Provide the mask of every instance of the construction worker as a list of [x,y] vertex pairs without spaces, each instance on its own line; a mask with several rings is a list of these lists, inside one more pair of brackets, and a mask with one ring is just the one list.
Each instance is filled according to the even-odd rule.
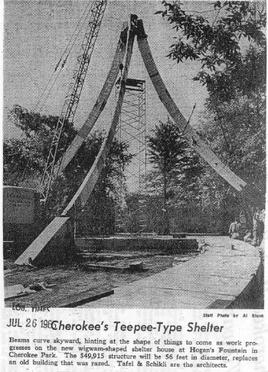
[[236,217],[234,221],[234,222],[231,223],[229,229],[229,234],[230,238],[235,239],[239,239],[241,238],[240,234],[241,236],[241,225],[238,221]]
[[259,208],[257,208],[253,216],[253,240],[252,244],[255,246],[256,246],[260,245],[263,238],[264,226],[263,219],[264,211],[261,212]]
[[264,232],[265,226],[265,211],[263,208],[260,212],[259,216],[260,222],[260,244],[263,239]]

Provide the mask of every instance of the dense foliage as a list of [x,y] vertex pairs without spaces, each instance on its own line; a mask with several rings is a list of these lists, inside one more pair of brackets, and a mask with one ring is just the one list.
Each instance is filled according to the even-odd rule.
[[[265,124],[266,56],[266,40],[264,32],[266,23],[265,3],[259,2],[218,1],[213,3],[205,3],[208,12],[186,11],[183,3],[162,1],[164,9],[158,12],[169,22],[176,32],[175,42],[170,46],[169,57],[180,63],[199,63],[199,73],[193,77],[207,88],[208,94],[204,113],[198,129],[203,138],[207,141],[215,152],[233,171],[250,184],[254,184],[264,196],[265,192]],[[222,224],[226,227],[229,222],[241,209],[241,204],[239,199],[232,188],[207,167],[200,181],[200,188],[209,190],[209,201],[206,205],[207,211],[214,218],[223,219]]]
[[151,190],[151,194],[157,195],[161,195],[163,200],[162,209],[163,221],[165,225],[163,229],[164,233],[169,233],[170,228],[169,219],[169,214],[170,204],[180,207],[184,202],[187,203],[193,198],[197,201],[199,196],[198,193],[197,182],[202,170],[198,157],[191,149],[181,134],[177,126],[169,120],[166,123],[160,122],[153,131],[153,135],[148,137],[148,145],[149,159],[153,166],[153,170],[147,175],[147,185]]
[[[183,3],[162,1],[165,10],[159,11],[163,18],[167,20],[178,33],[178,36],[170,48],[169,57],[175,60],[179,63],[188,60],[200,61],[200,70],[194,79],[199,81],[207,87],[210,96],[218,95],[221,102],[235,98],[238,90],[243,89],[243,85],[251,84],[250,90],[266,83],[262,79],[262,74],[265,67],[265,52],[266,40],[264,30],[266,23],[266,18],[265,7],[263,3],[257,3],[242,1],[219,1],[212,3],[205,3],[212,11],[214,7],[215,13],[214,19],[210,21],[199,13],[193,14],[186,12],[183,8]],[[245,59],[242,44],[246,39],[249,43],[253,43],[260,51],[256,64],[250,70],[250,66],[246,64],[249,69],[245,68]],[[251,73],[254,73],[254,80],[251,79]],[[246,80],[241,79],[242,75]]]
[[[25,109],[19,106],[15,106],[12,111],[12,115],[15,124],[22,130],[23,134],[22,138],[15,138],[4,141],[4,183],[9,185],[24,186],[36,188],[38,187],[45,165],[54,129],[57,122],[58,118],[53,116],[42,116],[38,113],[29,112]],[[57,178],[53,185],[50,196],[46,205],[45,216],[49,219],[59,213],[70,199],[80,185],[93,163],[97,155],[104,137],[104,133],[98,132],[94,132],[81,147],[62,175]],[[110,212],[104,209],[108,206],[112,208],[113,200],[116,196],[117,189],[116,184],[118,177],[122,178],[122,172],[125,165],[130,161],[131,157],[127,150],[127,144],[118,142],[115,138],[112,145],[103,171],[94,191],[94,194],[89,201],[90,209],[95,208],[97,212],[94,216],[95,226],[98,222],[104,222],[103,228],[105,231],[113,228],[111,219],[108,226],[105,225],[106,219],[103,217]],[[75,135],[76,131],[71,123],[65,123],[64,130],[60,141],[57,155],[57,159],[60,158]],[[91,229],[98,231],[102,229],[100,227],[92,226],[91,222]],[[82,211],[78,207],[75,213],[80,214]],[[98,208],[94,207],[97,200]],[[85,214],[88,207],[82,212]]]

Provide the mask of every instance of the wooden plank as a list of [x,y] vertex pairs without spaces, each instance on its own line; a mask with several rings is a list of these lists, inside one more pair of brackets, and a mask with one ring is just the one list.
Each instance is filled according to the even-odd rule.
[[102,253],[88,252],[86,251],[82,251],[78,253],[78,256],[84,257],[85,259],[92,260],[102,261],[114,259],[126,259],[145,258],[147,257],[158,256],[154,253],[138,253],[134,254],[128,253],[110,253],[106,252]]
[[[43,290],[43,296],[47,298],[47,299],[41,302],[43,306],[49,307],[66,308],[80,306],[86,303],[98,300],[104,297],[110,296],[115,293],[113,289],[102,289],[96,290],[90,289],[88,290],[66,296],[62,298],[55,293],[49,293]],[[31,296],[34,301],[34,291],[24,292],[14,290],[11,294],[9,286],[5,290],[5,302],[9,301],[13,299],[20,299],[22,297],[31,295]],[[11,287],[19,287],[17,285]],[[32,300],[32,304],[36,303]],[[39,297],[41,292],[38,292]],[[19,300],[17,301],[19,304]]]
[[114,271],[124,271],[128,269],[128,266],[120,266],[110,265],[92,264],[86,263],[80,266],[86,271],[89,270],[97,270]]
[[5,286],[4,295],[4,299],[7,300],[18,297],[26,296],[27,295],[32,292],[27,292],[22,284],[16,284],[18,285],[14,285],[6,287]]
[[[140,266],[138,268],[137,262],[129,262],[129,264],[127,266],[124,260],[123,262],[119,262],[114,265],[100,264],[94,264],[86,263],[80,266],[85,270],[97,270],[114,271],[118,271],[122,272],[127,271],[146,271],[146,269],[142,268],[140,263],[139,262]],[[137,265],[137,267],[136,268],[133,266]]]
[[[114,290],[99,291],[99,292],[92,294],[92,290],[87,290],[89,291],[84,291],[72,296],[68,297],[69,298],[64,301],[55,303],[54,302],[55,307],[62,308],[70,308],[80,306],[86,303],[88,303],[111,295],[114,294]],[[52,307],[53,303],[51,303],[50,307]]]

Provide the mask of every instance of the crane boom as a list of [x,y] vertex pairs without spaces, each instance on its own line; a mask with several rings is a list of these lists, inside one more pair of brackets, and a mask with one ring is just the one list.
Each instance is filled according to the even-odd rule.
[[58,166],[57,172],[58,174],[62,173],[71,161],[90,132],[94,126],[101,113],[105,107],[106,104],[116,80],[125,55],[126,47],[125,39],[127,34],[128,24],[124,23],[119,39],[113,60],[109,72],[99,95],[93,107],[86,120],[69,146],[56,166]]
[[44,203],[47,201],[55,174],[55,165],[57,154],[59,144],[64,125],[67,122],[73,123],[74,118],[78,105],[80,97],[89,65],[95,44],[97,39],[101,24],[107,4],[107,0],[95,0],[89,10],[87,28],[81,46],[81,51],[77,59],[77,66],[74,72],[72,80],[64,100],[60,115],[55,128],[46,163],[40,186]]
[[107,132],[106,138],[105,138],[90,170],[87,174],[84,180],[73,197],[64,210],[61,215],[66,216],[74,206],[78,199],[80,207],[84,207],[98,180],[102,170],[105,164],[105,161],[109,153],[119,120],[124,97],[126,88],[125,88],[128,72],[133,50],[133,46],[135,34],[130,26],[128,32],[128,38],[126,48],[126,52],[123,71],[121,77],[119,94],[112,121]]

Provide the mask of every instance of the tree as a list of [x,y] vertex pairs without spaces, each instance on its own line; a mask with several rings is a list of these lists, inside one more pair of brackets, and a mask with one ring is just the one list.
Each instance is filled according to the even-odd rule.
[[[266,18],[265,7],[263,3],[257,3],[241,1],[219,1],[206,4],[211,7],[208,11],[215,11],[215,15],[212,22],[198,13],[196,14],[183,10],[183,4],[176,2],[172,2],[162,1],[165,9],[158,12],[165,19],[169,22],[179,35],[176,39],[175,43],[171,45],[168,56],[179,63],[188,60],[200,62],[200,70],[194,79],[199,81],[207,87],[210,96],[219,96],[220,101],[226,101],[235,97],[237,90],[241,90],[243,83],[256,85],[259,89],[259,84],[265,84],[264,80],[257,78],[261,75],[264,68],[266,40],[264,32],[266,24]],[[243,67],[245,62],[244,56],[242,52],[243,45],[246,39],[248,43],[253,43],[260,50],[254,71],[255,77],[252,82],[251,77]],[[236,77],[239,70],[239,77],[243,74],[245,79],[244,81]]]
[[[20,138],[14,138],[4,141],[3,158],[4,156],[4,183],[6,184],[33,187],[37,187],[43,172],[48,155],[51,142],[53,137],[53,133],[59,118],[56,116],[48,116],[33,112],[30,112],[25,108],[15,104],[10,113],[10,118],[16,127],[20,129],[22,133]],[[61,137],[57,154],[56,161],[62,156],[68,145],[77,133],[72,124],[67,121],[64,126],[64,130]]]
[[[206,110],[199,128],[199,132],[221,159],[225,163],[236,173],[248,182],[254,184],[265,196],[265,132],[266,48],[266,40],[264,32],[266,23],[265,4],[260,2],[227,1],[210,3],[205,4],[214,14],[213,19],[208,19],[208,13],[204,17],[198,12],[186,12],[181,3],[176,2],[170,3],[163,0],[164,10],[159,12],[173,27],[178,34],[175,42],[170,48],[169,57],[180,63],[187,61],[195,61],[200,63],[200,69],[194,79],[206,86],[209,96],[206,102]],[[206,186],[209,179],[210,190],[212,183],[218,200],[213,207],[217,207],[219,211],[228,209],[233,210],[234,205],[239,208],[238,198],[230,187],[214,173],[207,168],[201,180],[201,187]]]
[[[57,122],[58,118],[53,116],[42,116],[38,113],[29,112],[25,109],[19,106],[15,106],[12,111],[13,117],[16,117],[15,123],[23,132],[23,137],[19,139],[12,139],[4,141],[4,180],[5,184],[20,186],[24,186],[36,188],[39,184],[45,165],[54,129]],[[50,196],[46,205],[45,214],[48,220],[61,212],[78,188],[92,165],[97,155],[104,138],[104,133],[100,132],[94,132],[85,142],[62,174],[54,181]],[[112,144],[105,166],[91,198],[89,204],[93,207],[95,199],[103,201],[103,205],[110,206],[112,209],[113,199],[117,191],[116,184],[116,180],[119,176],[122,177],[122,170],[132,157],[128,152],[128,147],[125,143],[121,143],[115,139]],[[60,158],[74,137],[76,132],[72,124],[67,123],[64,128],[59,145],[59,149],[56,161]],[[105,212],[100,203],[99,207],[94,209],[99,212],[99,214],[104,216]],[[107,226],[103,226],[103,230],[107,230]],[[76,210],[78,214],[83,211]],[[99,220],[96,215],[95,221]]]
[[193,152],[179,131],[178,127],[168,119],[166,123],[160,121],[153,132],[153,136],[149,136],[148,141],[149,155],[149,159],[154,168],[149,174],[148,179],[151,189],[156,190],[158,194],[162,194],[163,205],[162,209],[163,215],[164,226],[163,230],[165,234],[169,234],[169,227],[168,206],[170,201],[182,202],[185,197],[189,200],[189,196],[194,192],[197,178],[201,173],[201,166],[197,156]]
[[217,115],[215,112],[207,111],[205,122],[202,129],[213,149],[223,161],[243,179],[247,182],[254,185],[264,193],[265,187],[265,117],[264,106],[258,113],[256,109],[256,101],[254,97],[250,99],[245,96],[238,96],[236,100],[232,100],[227,103],[223,103],[217,106]]

